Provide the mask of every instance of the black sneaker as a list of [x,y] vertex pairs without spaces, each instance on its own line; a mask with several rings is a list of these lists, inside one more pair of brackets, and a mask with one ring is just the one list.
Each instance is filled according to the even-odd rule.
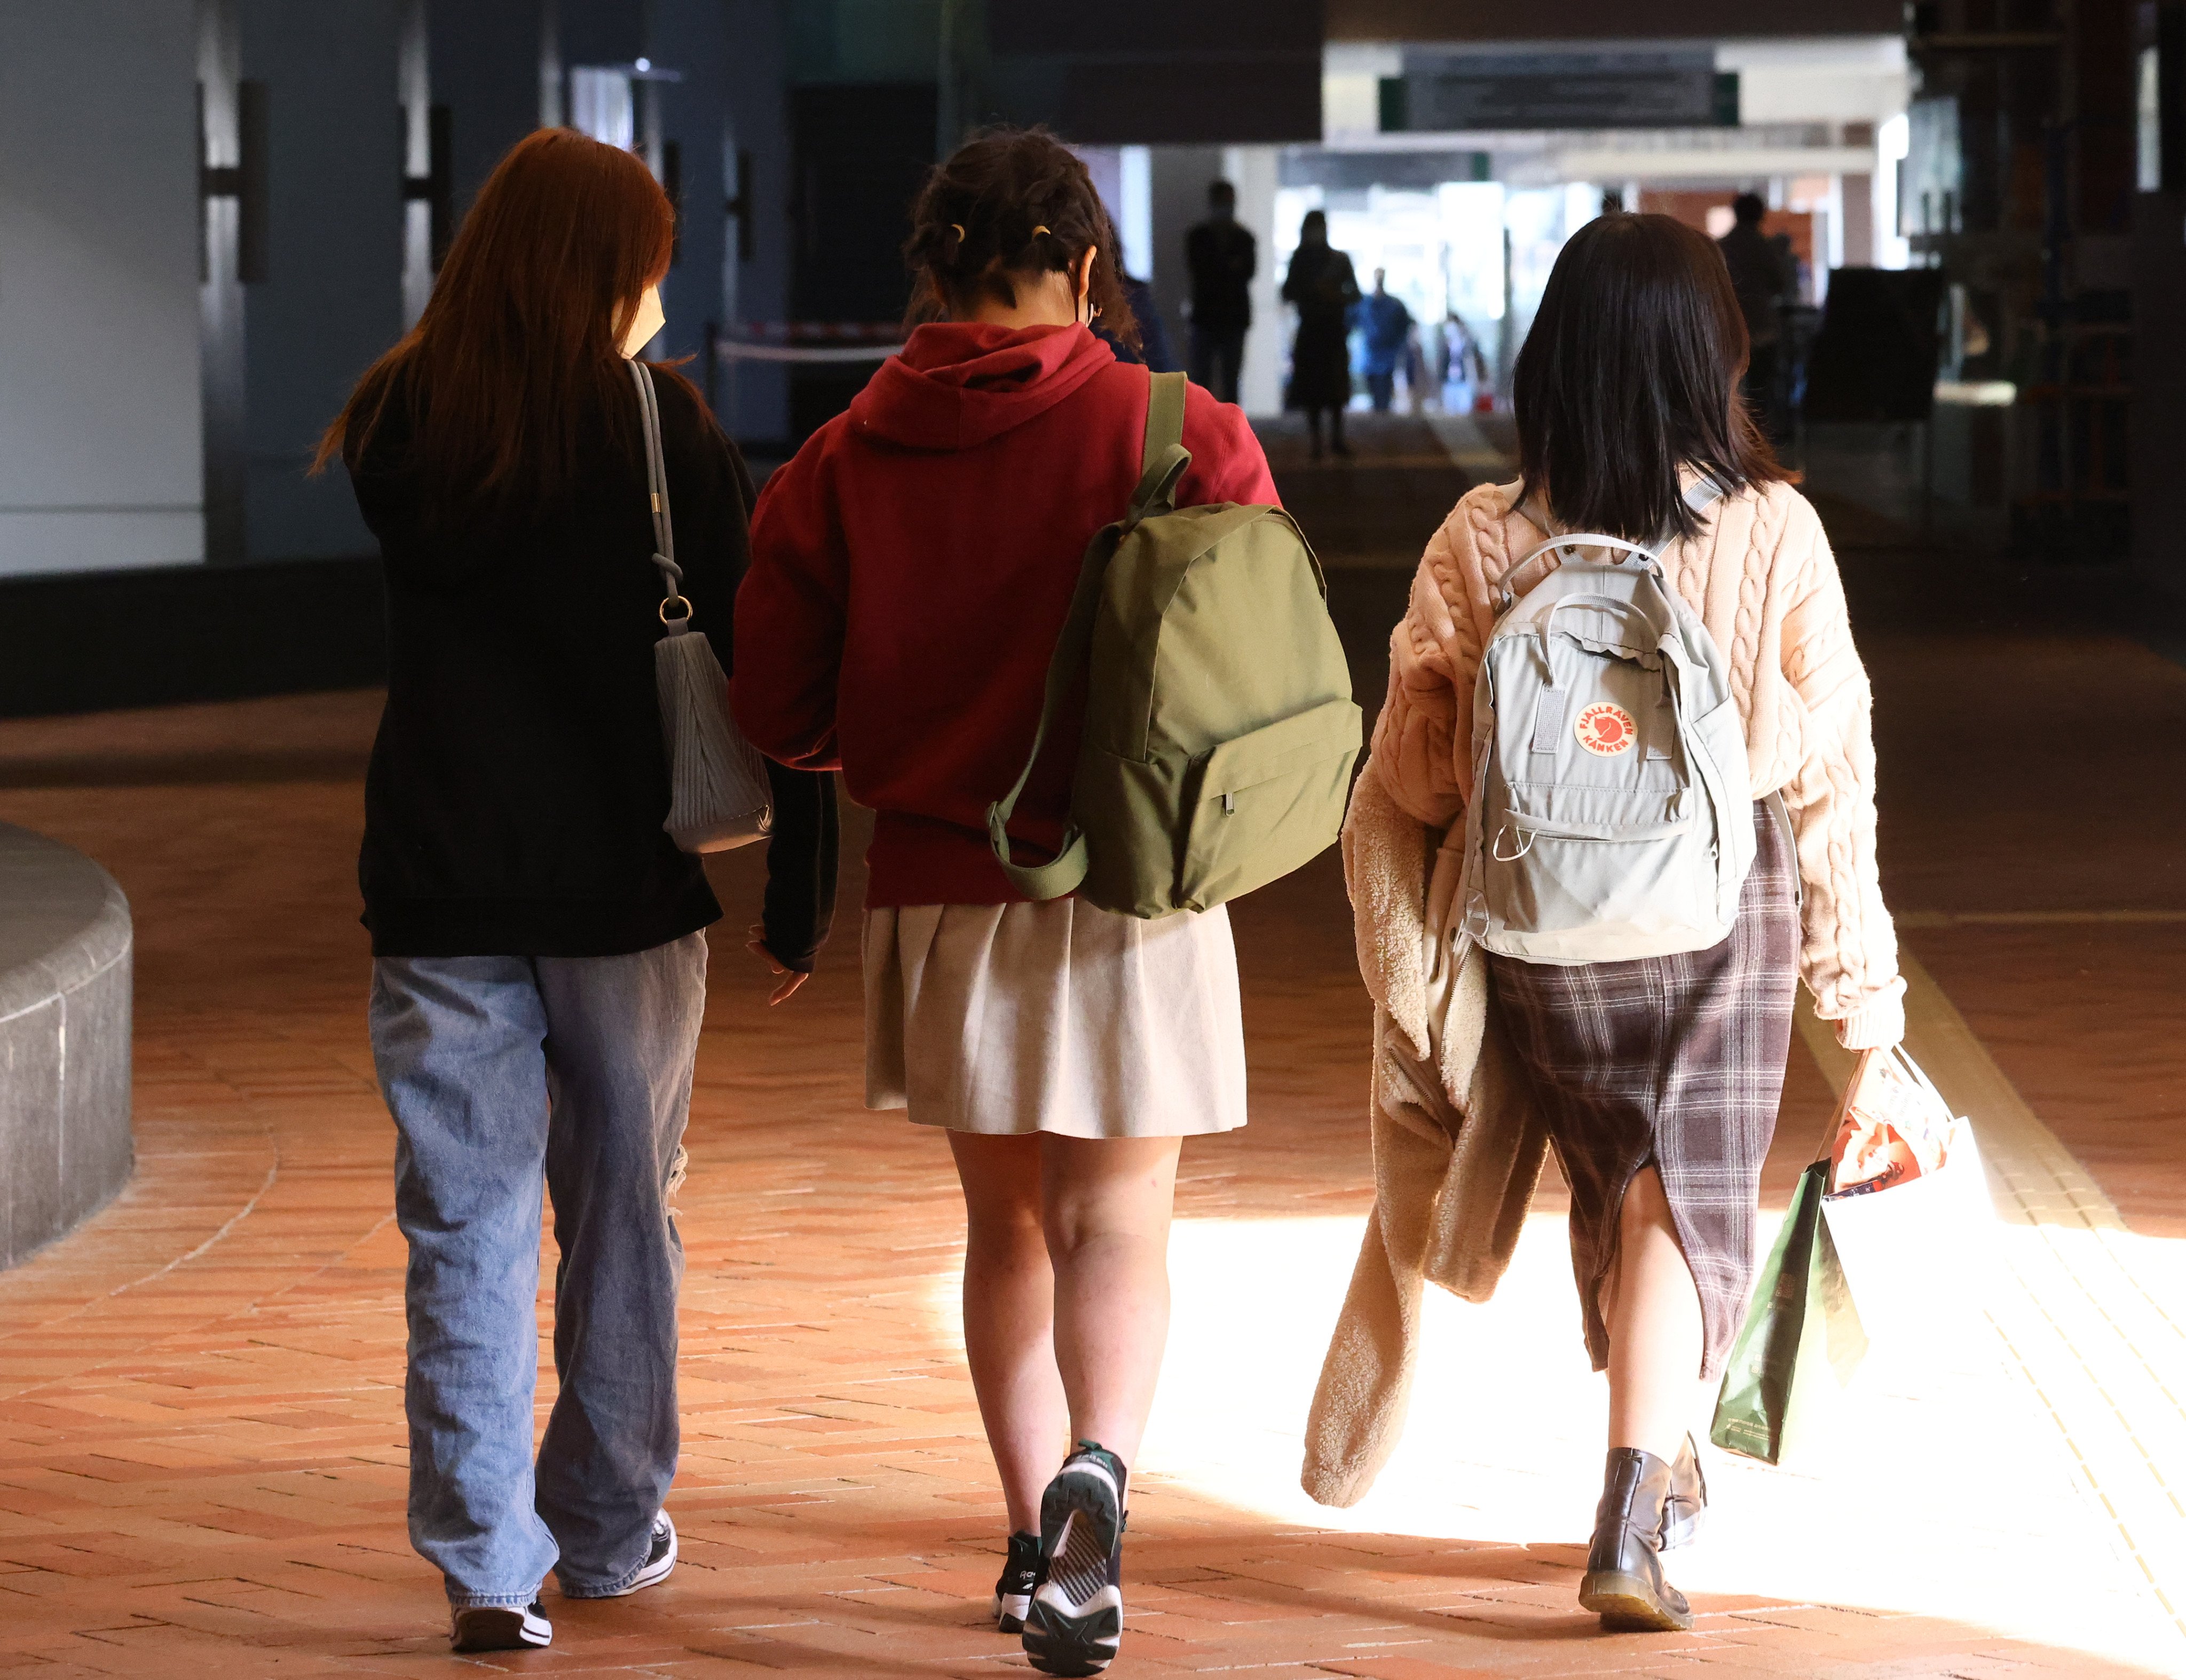
[[552,1628],[540,1604],[535,1600],[527,1607],[500,1606],[467,1606],[454,1610],[451,1645],[457,1654],[547,1647],[552,1644]]
[[1101,1673],[1117,1655],[1123,1621],[1120,1561],[1128,1472],[1116,1456],[1092,1442],[1080,1442],[1043,1496],[1041,1547],[1044,1576],[1034,1593],[1022,1640],[1034,1669],[1058,1677],[1084,1677]]
[[661,1582],[673,1571],[678,1557],[678,1539],[673,1523],[664,1509],[657,1515],[652,1529],[651,1545],[647,1561],[630,1582],[615,1593],[603,1596],[625,1596]]
[[1018,1532],[1009,1535],[1006,1563],[996,1584],[993,1610],[999,1632],[1016,1635],[1023,1632],[1032,1596],[1041,1580],[1041,1538],[1037,1533]]

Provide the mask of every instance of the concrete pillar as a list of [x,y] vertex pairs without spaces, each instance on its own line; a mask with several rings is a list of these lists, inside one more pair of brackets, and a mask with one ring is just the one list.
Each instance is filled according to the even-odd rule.
[[2186,599],[2186,478],[2178,469],[2186,455],[2186,317],[2182,317],[2178,300],[2186,294],[2186,192],[2139,192],[2134,198],[2131,254],[2134,350],[2129,490],[2133,559],[2141,574],[2173,595]]
[[542,105],[552,93],[558,108],[559,77],[542,76],[542,64],[555,58],[557,41],[551,29],[551,9],[535,0],[428,0],[428,55],[432,103],[448,108],[453,221],[458,225],[486,177],[510,147],[542,122]]
[[365,370],[402,333],[404,137],[400,120],[401,0],[239,0],[243,77],[263,85],[266,111],[267,268],[263,278],[249,284],[245,335],[245,554],[254,560],[371,554],[375,547],[344,474],[308,478],[305,470],[320,434]]
[[[657,168],[680,199],[678,255],[661,288],[668,323],[654,355],[699,356],[685,371],[704,389],[710,377],[703,360],[706,327],[726,320],[724,146],[727,126],[727,61],[731,48],[725,9],[705,0],[661,0],[651,8],[643,50],[652,64],[677,72],[681,80],[653,85],[663,152]],[[675,160],[672,181],[666,160]]]
[[[788,79],[786,9],[774,0],[724,0],[731,49],[725,77],[728,120],[723,144],[731,160],[741,160],[730,195],[741,200],[741,226],[728,229],[724,283],[731,300],[725,319],[737,322],[786,320],[789,277],[791,148],[787,95]],[[723,422],[736,438],[771,442],[790,435],[788,375],[781,364],[744,362],[723,368],[718,393]]]
[[1162,146],[1149,148],[1150,216],[1153,256],[1152,289],[1177,355],[1189,365],[1190,336],[1185,306],[1191,293],[1184,246],[1188,229],[1207,216],[1207,187],[1224,174],[1225,153],[1214,146]]
[[1841,187],[1842,210],[1842,238],[1841,266],[1873,266],[1875,253],[1873,177],[1864,173],[1842,176]]
[[[247,190],[242,184],[244,157],[240,37],[236,0],[199,0],[197,73],[201,155],[208,188],[216,173],[225,191],[203,193],[201,213],[199,288],[205,557],[214,563],[238,561],[244,555],[245,460],[245,321],[247,297],[242,271],[245,198],[259,193],[256,180]],[[254,240],[263,231],[254,204]]]
[[1237,189],[1236,215],[1257,242],[1257,266],[1251,289],[1253,327],[1247,335],[1239,385],[1239,403],[1247,414],[1270,414],[1281,412],[1289,333],[1286,314],[1279,297],[1281,277],[1277,264],[1274,211],[1281,151],[1273,146],[1226,148],[1224,155],[1224,175]]
[[197,29],[194,0],[0,0],[0,575],[196,563],[204,557],[199,369],[198,144],[194,95]]

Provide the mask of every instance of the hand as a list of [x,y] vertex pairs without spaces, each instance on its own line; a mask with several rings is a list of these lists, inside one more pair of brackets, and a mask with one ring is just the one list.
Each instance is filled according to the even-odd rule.
[[765,926],[763,922],[749,925],[747,948],[766,962],[771,973],[782,977],[769,998],[770,1007],[781,1005],[795,994],[809,977],[809,974],[789,970],[777,960],[765,942]]

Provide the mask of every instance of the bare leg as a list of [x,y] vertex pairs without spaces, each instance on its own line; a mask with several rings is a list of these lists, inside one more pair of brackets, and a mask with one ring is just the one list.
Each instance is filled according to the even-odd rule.
[[1082,1140],[1042,1135],[1041,1184],[1047,1248],[1054,1269],[1054,1346],[1073,1437],[1097,1442],[1129,1465],[1135,1462],[1152,1400],[1166,1341],[1169,1309],[1167,1247],[1180,1141],[1178,1138]]
[[1637,1173],[1626,1193],[1620,1216],[1618,1261],[1603,1287],[1603,1313],[1609,1329],[1609,1447],[1640,1448],[1667,1461],[1675,1459],[1698,1408],[1703,1328],[1697,1291],[1677,1235],[1660,1175],[1651,1165]]
[[1041,1221],[1042,1140],[1037,1136],[986,1136],[952,1131],[949,1135],[966,1201],[968,1230],[961,1304],[967,1359],[984,1423],[1001,1479],[1012,1532],[1038,1532],[1041,1494],[1068,1448],[1069,1416],[1057,1368],[1053,1334],[1056,1284]]

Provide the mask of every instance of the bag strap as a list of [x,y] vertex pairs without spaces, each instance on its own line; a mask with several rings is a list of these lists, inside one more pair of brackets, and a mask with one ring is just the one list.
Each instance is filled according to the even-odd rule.
[[1050,900],[1076,890],[1088,871],[1085,837],[1073,819],[1067,826],[1061,850],[1045,864],[1025,865],[1013,860],[1007,826],[1052,730],[1057,723],[1088,658],[1106,570],[1117,546],[1143,519],[1174,510],[1175,488],[1192,459],[1182,444],[1187,375],[1178,373],[1152,373],[1141,476],[1123,521],[1105,529],[1090,544],[1062,630],[1047,671],[1042,708],[1025,764],[1007,793],[988,808],[988,829],[995,858],[1014,887],[1034,900]]
[[[1497,596],[1499,611],[1506,611],[1546,575],[1545,557],[1558,552],[1580,548],[1603,547],[1645,557],[1661,576],[1661,556],[1656,551],[1620,539],[1597,534],[1555,534],[1531,550],[1506,573]],[[1683,500],[1695,514],[1703,513],[1724,494],[1713,479],[1701,474],[1683,490]],[[1549,515],[1531,498],[1516,509],[1544,531],[1550,529]],[[1611,565],[1625,563],[1611,560]]]
[[[637,389],[646,455],[647,485],[654,535],[653,563],[660,569],[666,593],[658,612],[670,635],[680,635],[690,627],[693,608],[679,589],[684,574],[675,560],[674,533],[665,473],[656,392],[648,365],[633,357],[628,361]],[[680,615],[670,610],[681,607]]]

